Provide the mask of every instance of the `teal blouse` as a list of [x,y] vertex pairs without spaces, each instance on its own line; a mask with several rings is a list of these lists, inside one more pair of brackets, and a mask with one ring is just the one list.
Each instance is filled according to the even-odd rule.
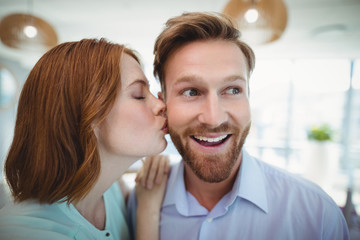
[[126,211],[125,202],[119,185],[116,181],[104,194],[104,198],[106,211],[106,225],[104,230],[100,230],[95,227],[82,216],[72,204],[68,205],[66,202],[50,204],[40,204],[34,201],[28,201],[16,204],[9,204],[0,210],[0,239],[4,240],[33,239],[48,239],[57,240],[71,239],[86,240],[95,239],[118,240],[129,239],[129,233],[126,218]]

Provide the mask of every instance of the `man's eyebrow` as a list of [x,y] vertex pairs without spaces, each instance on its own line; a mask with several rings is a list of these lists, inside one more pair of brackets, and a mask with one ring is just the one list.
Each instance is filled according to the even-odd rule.
[[174,85],[180,84],[186,82],[184,83],[189,82],[198,82],[203,80],[199,77],[194,75],[187,75],[185,76],[184,76],[180,78],[175,81]]
[[[188,76],[184,76],[176,80],[174,84],[175,86],[182,83],[193,83],[202,82],[206,81],[204,80],[200,77],[193,75],[186,75]],[[226,77],[224,80],[224,82],[232,82],[240,80],[246,82],[246,80],[243,76],[237,75],[233,75]]]
[[247,82],[246,81],[246,80],[243,76],[237,75],[232,75],[230,76],[225,78],[225,82],[232,82],[237,81],[239,80]]

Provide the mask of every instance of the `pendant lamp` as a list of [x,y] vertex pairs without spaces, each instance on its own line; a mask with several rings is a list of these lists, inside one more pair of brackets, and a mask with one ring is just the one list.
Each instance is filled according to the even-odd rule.
[[7,46],[13,48],[25,50],[46,50],[58,44],[58,38],[57,34],[52,26],[44,20],[38,17],[29,14],[15,13],[4,17],[0,23],[0,38],[3,43]]
[[286,28],[288,15],[287,14],[287,8],[282,0],[230,0],[224,8],[223,13],[229,16],[238,23],[238,27],[242,34],[242,39],[250,44],[256,45],[268,43],[272,42],[280,38]]

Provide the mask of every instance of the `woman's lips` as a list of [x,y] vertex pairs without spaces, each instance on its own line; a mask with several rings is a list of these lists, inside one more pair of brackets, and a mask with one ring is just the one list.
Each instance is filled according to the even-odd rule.
[[167,120],[165,120],[164,124],[161,130],[166,134],[168,133],[168,129]]

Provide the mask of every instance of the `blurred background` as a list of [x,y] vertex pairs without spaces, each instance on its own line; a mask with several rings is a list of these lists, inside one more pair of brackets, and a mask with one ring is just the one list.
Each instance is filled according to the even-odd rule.
[[[151,84],[151,91],[156,94],[161,88],[152,75],[153,45],[156,37],[162,29],[167,19],[188,11],[201,11],[224,12],[238,21],[244,39],[254,48],[257,59],[256,67],[250,82],[250,99],[253,120],[252,129],[245,145],[249,152],[267,162],[308,178],[321,186],[332,196],[339,206],[345,206],[348,195],[352,194],[352,203],[357,212],[360,213],[360,0],[183,0],[179,1],[163,0],[104,0],[100,1],[82,0],[0,0],[0,166],[2,166],[12,139],[18,95],[30,70],[39,58],[49,47],[62,42],[79,40],[83,38],[106,38],[111,41],[124,44],[138,51],[142,58],[145,72]],[[170,143],[165,152],[178,160],[174,147]]]

